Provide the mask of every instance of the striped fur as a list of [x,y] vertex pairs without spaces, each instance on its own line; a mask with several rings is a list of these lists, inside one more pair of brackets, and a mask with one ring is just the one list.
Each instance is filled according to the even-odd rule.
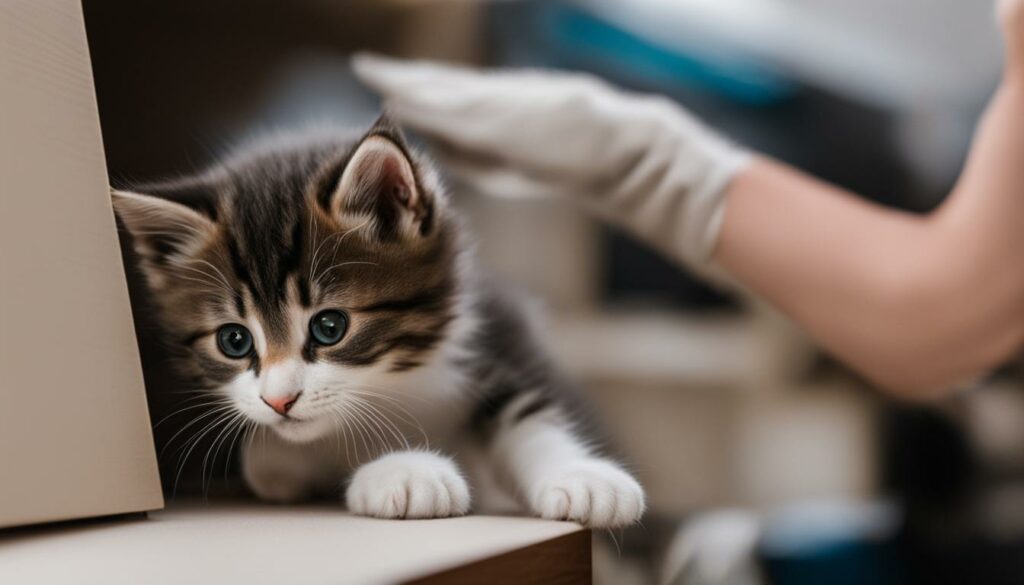
[[[291,500],[330,488],[353,470],[348,502],[353,511],[382,516],[437,516],[466,512],[469,498],[460,470],[444,457],[415,451],[440,447],[464,460],[485,460],[487,469],[470,469],[473,481],[488,475],[537,514],[583,520],[595,525],[619,525],[635,521],[644,506],[640,487],[612,461],[599,457],[581,436],[581,418],[573,394],[536,343],[521,311],[474,269],[460,222],[427,160],[409,149],[399,131],[384,117],[364,135],[275,139],[230,157],[214,168],[181,180],[114,193],[115,208],[130,234],[160,314],[163,328],[183,372],[194,385],[231,406],[223,424],[239,432],[257,425],[274,429],[270,439],[247,443],[242,467],[251,488],[266,499]],[[576,465],[599,476],[597,489],[622,492],[622,506],[584,512],[549,495],[552,490],[569,494],[556,480]],[[396,476],[387,466],[450,478],[422,486],[449,486],[444,509],[380,499]],[[324,346],[311,334],[312,320],[325,309],[344,311],[349,327],[339,343]],[[242,325],[252,334],[254,349],[242,358],[230,358],[218,347],[218,333],[225,324]],[[533,436],[553,442],[533,455]],[[400,448],[414,454],[404,457],[379,455]],[[271,407],[284,399],[294,398],[285,412]],[[513,438],[535,425],[537,430],[523,440]],[[402,493],[417,493],[408,477]],[[554,453],[566,459],[542,465]]]

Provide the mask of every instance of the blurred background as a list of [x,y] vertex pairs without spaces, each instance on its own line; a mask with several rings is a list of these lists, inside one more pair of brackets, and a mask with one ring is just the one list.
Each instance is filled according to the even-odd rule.
[[[552,351],[581,382],[650,494],[651,509],[642,527],[616,536],[620,548],[598,556],[599,576],[607,583],[858,583],[1024,583],[1024,402],[1020,364],[1011,364],[940,405],[916,406],[891,402],[822,353],[785,319],[754,299],[712,291],[634,242],[557,201],[497,202],[455,187],[458,205],[469,215],[485,265],[512,286],[532,292],[546,308]],[[322,123],[368,125],[381,105],[350,73],[347,57],[356,49],[488,66],[558,68],[589,71],[626,88],[669,95],[735,139],[884,204],[925,212],[939,203],[959,171],[975,122],[999,77],[1000,47],[989,0],[574,0],[532,1],[410,0],[84,1],[109,171],[114,182],[151,181],[204,166],[234,143],[266,129]],[[132,288],[154,421],[167,411],[172,382],[144,315],[146,296],[136,281]],[[158,431],[158,447],[170,437]]]

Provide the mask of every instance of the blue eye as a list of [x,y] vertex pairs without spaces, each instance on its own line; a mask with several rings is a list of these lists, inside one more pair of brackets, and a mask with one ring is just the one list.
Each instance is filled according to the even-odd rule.
[[317,313],[311,320],[309,326],[311,335],[318,344],[326,346],[333,345],[339,342],[344,336],[347,330],[348,324],[347,316],[343,312],[336,310],[327,310]]
[[240,359],[248,356],[252,350],[253,346],[253,341],[251,333],[243,326],[236,324],[230,324],[220,327],[217,333],[217,341],[220,351],[226,356],[233,359]]

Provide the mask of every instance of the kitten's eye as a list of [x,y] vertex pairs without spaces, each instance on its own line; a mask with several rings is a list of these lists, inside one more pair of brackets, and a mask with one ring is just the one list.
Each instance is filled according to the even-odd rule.
[[314,340],[318,343],[326,346],[333,345],[339,342],[347,331],[348,321],[345,313],[337,310],[325,310],[315,315],[310,322],[310,332]]
[[243,326],[236,324],[230,324],[220,327],[217,333],[217,338],[218,346],[222,353],[226,356],[233,359],[239,359],[248,356],[253,347],[253,341],[251,333]]

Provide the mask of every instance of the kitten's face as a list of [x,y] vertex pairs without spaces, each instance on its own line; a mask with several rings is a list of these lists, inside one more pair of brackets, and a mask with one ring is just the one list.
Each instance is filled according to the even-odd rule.
[[334,432],[349,411],[369,395],[387,393],[395,379],[415,371],[431,360],[454,316],[456,287],[454,228],[444,214],[440,192],[430,172],[412,160],[398,133],[382,122],[355,145],[324,143],[247,156],[201,177],[145,193],[115,193],[115,208],[131,235],[170,338],[182,348],[185,370],[199,387],[209,389],[250,420],[271,427],[286,439],[305,442]]

